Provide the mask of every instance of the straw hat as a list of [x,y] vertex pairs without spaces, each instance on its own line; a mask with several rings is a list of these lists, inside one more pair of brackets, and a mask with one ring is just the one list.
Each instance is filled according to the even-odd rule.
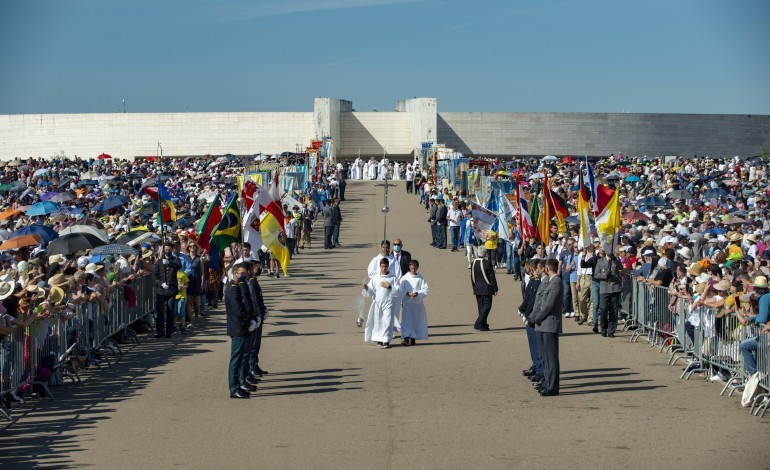
[[706,287],[708,286],[708,282],[700,282],[695,286],[695,290],[697,293],[702,295],[705,291]]
[[41,287],[37,285],[29,285],[26,287],[26,291],[33,294],[40,295],[45,295],[45,290]]
[[55,275],[48,280],[48,284],[58,287],[65,286],[70,283],[71,278],[61,273]]
[[757,236],[753,233],[746,236],[746,240],[752,243],[757,243]]
[[48,299],[51,305],[56,305],[60,303],[64,298],[65,294],[62,288],[53,285],[50,289]]
[[49,265],[57,263],[58,264],[65,264],[67,260],[62,254],[57,254],[49,257],[48,260]]
[[666,224],[663,228],[662,231],[665,232],[672,232],[674,231],[674,227],[670,224]]
[[729,291],[730,287],[730,282],[726,280],[722,280],[717,283],[713,286],[715,290],[722,292],[724,292]]
[[766,289],[768,288],[768,284],[767,277],[763,276],[756,276],[753,282],[753,286],[756,290],[756,288],[761,288]]
[[689,247],[684,247],[677,251],[678,254],[687,260],[691,260],[693,256],[692,251]]
[[691,264],[687,271],[687,273],[691,276],[697,277],[698,276],[702,274],[703,270],[703,268],[701,264],[697,263],[692,263],[694,264]]
[[742,241],[743,237],[740,233],[734,233],[729,237],[729,241],[732,242],[738,242]]
[[13,294],[15,286],[15,282],[11,280],[9,281],[0,281],[0,300],[4,300]]
[[699,283],[707,283],[710,279],[710,275],[707,273],[704,272],[702,273],[696,277],[696,282]]
[[90,263],[86,265],[85,270],[86,273],[95,273],[95,272],[97,269],[97,265],[94,263]]

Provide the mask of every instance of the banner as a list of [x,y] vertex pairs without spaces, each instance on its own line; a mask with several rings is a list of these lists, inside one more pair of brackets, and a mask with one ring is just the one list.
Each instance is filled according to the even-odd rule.
[[493,212],[479,204],[471,203],[471,215],[474,220],[473,225],[474,234],[478,240],[487,240],[487,231],[491,230],[494,224],[497,220],[497,215]]

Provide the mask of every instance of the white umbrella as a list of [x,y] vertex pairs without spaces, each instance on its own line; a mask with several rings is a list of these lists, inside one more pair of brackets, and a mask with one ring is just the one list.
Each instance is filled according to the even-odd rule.
[[538,172],[540,173],[537,173],[530,175],[528,179],[530,180],[542,178],[544,177],[544,174],[542,172]]
[[559,159],[555,156],[551,155],[547,155],[542,158],[542,161],[549,162],[557,161]]
[[76,233],[90,234],[102,240],[106,243],[109,243],[109,237],[106,232],[95,227],[88,225],[72,225],[63,229],[59,233],[60,236]]
[[10,230],[6,229],[0,229],[0,241],[4,241],[8,239],[12,232]]
[[34,178],[35,177],[39,176],[48,172],[50,170],[47,168],[43,168],[36,170],[33,174]]
[[141,244],[146,242],[150,243],[154,243],[161,240],[161,237],[156,234],[152,232],[147,232],[134,239],[125,244],[133,247]]

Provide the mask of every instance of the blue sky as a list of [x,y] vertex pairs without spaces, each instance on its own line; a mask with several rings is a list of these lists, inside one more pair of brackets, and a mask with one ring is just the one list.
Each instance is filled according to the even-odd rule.
[[418,96],[437,97],[440,111],[570,111],[770,114],[770,1],[762,0],[305,0],[113,0],[1,0],[0,5],[0,114],[118,112],[125,98],[128,112],[225,111],[311,111],[314,96],[329,96],[353,100],[356,110],[393,110],[396,100]]

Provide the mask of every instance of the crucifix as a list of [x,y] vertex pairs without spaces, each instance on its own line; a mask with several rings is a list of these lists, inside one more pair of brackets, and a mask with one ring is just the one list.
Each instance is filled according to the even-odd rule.
[[380,210],[384,213],[384,217],[383,240],[387,240],[387,215],[389,211],[388,202],[388,187],[395,187],[398,185],[394,184],[388,183],[388,179],[387,168],[385,174],[384,183],[376,183],[375,186],[380,186],[384,187],[384,207]]

